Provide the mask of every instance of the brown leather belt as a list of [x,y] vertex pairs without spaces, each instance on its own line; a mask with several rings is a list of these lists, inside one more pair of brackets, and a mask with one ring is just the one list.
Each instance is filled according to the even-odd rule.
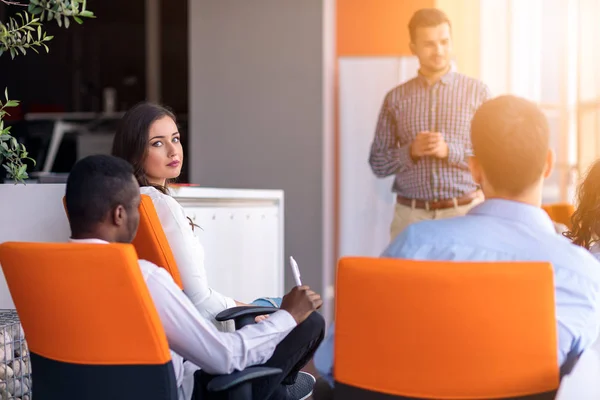
[[469,204],[479,196],[479,191],[475,191],[453,199],[444,199],[437,201],[429,201],[414,199],[405,198],[397,195],[397,203],[400,204],[411,207],[413,207],[413,202],[415,208],[422,209],[435,210],[446,209],[451,208],[455,206],[460,206]]

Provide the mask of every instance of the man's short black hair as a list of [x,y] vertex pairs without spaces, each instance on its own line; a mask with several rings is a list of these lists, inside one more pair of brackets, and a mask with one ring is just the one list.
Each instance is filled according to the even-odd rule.
[[66,206],[73,236],[91,232],[96,225],[103,221],[107,214],[120,205],[129,210],[133,207],[135,196],[139,194],[139,190],[134,180],[133,169],[129,163],[122,159],[108,155],[92,155],[82,159],[73,166],[68,178],[66,188]]
[[509,195],[519,195],[540,179],[545,171],[549,146],[549,127],[548,122],[544,114],[537,105],[525,99],[510,95],[503,95],[486,102],[476,111],[471,124],[471,138],[474,154],[485,173],[487,179],[494,188]]

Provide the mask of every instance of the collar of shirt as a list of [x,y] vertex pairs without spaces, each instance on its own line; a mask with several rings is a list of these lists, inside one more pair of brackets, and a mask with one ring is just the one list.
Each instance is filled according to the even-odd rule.
[[69,238],[69,242],[71,243],[90,244],[109,244],[109,242],[99,239],[92,238],[86,239],[77,239]]
[[502,199],[489,199],[469,211],[468,215],[479,215],[488,216],[524,223],[535,228],[551,233],[555,232],[554,226],[551,220],[545,211],[538,207],[520,202]]
[[[447,73],[442,76],[439,81],[443,84],[449,84],[453,82],[456,78],[456,73],[452,68],[450,69],[449,69]],[[429,82],[428,82],[426,77],[422,74],[420,70],[419,69],[418,75],[417,77],[419,82],[423,85],[428,86],[426,87],[430,86]]]

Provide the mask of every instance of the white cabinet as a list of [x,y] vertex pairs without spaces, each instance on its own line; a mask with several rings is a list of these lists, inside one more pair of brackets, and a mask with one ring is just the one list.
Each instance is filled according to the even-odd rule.
[[283,294],[284,275],[283,244],[283,191],[271,191],[189,188],[173,189],[173,195],[183,206],[187,216],[191,218],[196,225],[195,232],[205,248],[205,265],[210,286],[216,290],[239,301],[249,302],[263,296],[275,297]]
[[[184,187],[173,189],[173,195],[184,207],[187,213],[202,229],[195,229],[205,248],[207,273],[210,285],[222,293],[241,301],[251,301],[260,296],[282,296],[284,287],[283,232],[283,192],[276,190],[245,190]],[[4,210],[12,210],[3,214],[3,222],[0,226],[0,243],[7,241],[57,242],[66,242],[70,235],[69,228],[62,201],[65,190],[65,184],[38,184],[18,185],[0,184],[0,203]],[[0,270],[0,309],[13,309],[14,306],[3,276]]]

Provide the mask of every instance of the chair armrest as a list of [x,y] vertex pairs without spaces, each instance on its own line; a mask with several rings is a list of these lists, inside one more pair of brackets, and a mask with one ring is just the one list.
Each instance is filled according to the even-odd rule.
[[229,320],[234,320],[236,330],[240,329],[244,326],[254,323],[257,316],[271,314],[279,310],[279,308],[269,307],[247,306],[241,306],[237,307],[232,307],[221,312],[216,316],[216,320],[221,322]]
[[207,390],[211,392],[216,392],[229,391],[240,385],[251,382],[256,379],[272,376],[282,373],[282,370],[277,368],[263,367],[256,366],[258,367],[249,367],[242,371],[237,371],[227,375],[221,375],[214,378],[207,384]]

